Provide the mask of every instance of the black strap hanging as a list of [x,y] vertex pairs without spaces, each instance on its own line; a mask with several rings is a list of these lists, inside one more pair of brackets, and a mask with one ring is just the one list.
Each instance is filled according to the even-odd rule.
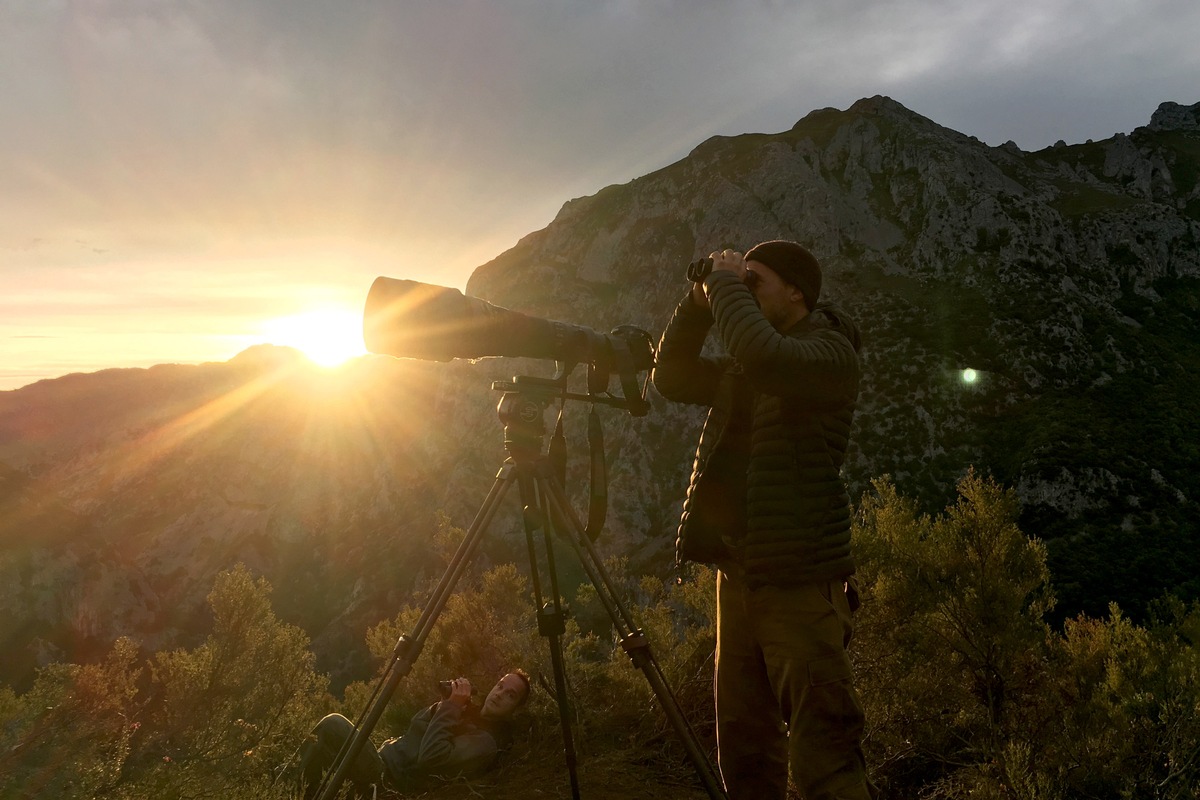
[[552,472],[560,486],[565,486],[567,451],[563,423],[565,411],[565,399],[560,406],[555,429],[547,450],[547,455]]
[[605,523],[608,501],[608,480],[601,419],[594,404],[589,414],[588,425],[588,434],[590,457],[590,495],[588,519],[585,531],[590,540],[595,541]]

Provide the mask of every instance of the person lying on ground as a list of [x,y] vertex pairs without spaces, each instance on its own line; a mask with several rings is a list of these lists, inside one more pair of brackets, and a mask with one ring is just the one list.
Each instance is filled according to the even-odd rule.
[[[368,792],[372,785],[399,792],[413,791],[434,778],[473,777],[489,770],[512,741],[511,716],[528,701],[531,681],[524,671],[518,669],[501,677],[479,707],[472,704],[472,682],[462,677],[449,682],[449,696],[417,713],[402,736],[387,740],[376,750],[364,746],[346,773],[346,777],[359,792]],[[317,797],[326,772],[337,763],[340,752],[354,734],[354,724],[341,714],[329,714],[316,725],[300,748],[300,778],[306,800]]]

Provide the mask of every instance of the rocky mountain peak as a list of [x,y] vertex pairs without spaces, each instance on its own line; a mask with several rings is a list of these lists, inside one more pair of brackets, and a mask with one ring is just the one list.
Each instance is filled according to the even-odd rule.
[[1174,102],[1162,102],[1152,116],[1148,128],[1153,131],[1200,131],[1200,102],[1187,107]]
[[920,121],[931,124],[937,124],[918,114],[892,98],[884,95],[875,95],[875,96],[858,100],[849,107],[846,113],[868,116],[876,116],[909,121]]

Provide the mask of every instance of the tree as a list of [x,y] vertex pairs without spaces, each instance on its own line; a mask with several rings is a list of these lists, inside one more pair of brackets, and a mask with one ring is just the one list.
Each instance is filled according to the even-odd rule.
[[141,749],[141,757],[152,769],[149,779],[160,794],[187,797],[225,796],[235,787],[246,789],[271,779],[273,769],[284,763],[299,744],[303,734],[332,704],[326,690],[327,678],[315,674],[307,636],[296,627],[282,623],[274,616],[269,603],[270,586],[265,579],[255,580],[243,564],[218,576],[208,598],[214,614],[213,632],[200,648],[157,653],[152,666],[154,701],[150,734]]
[[1200,629],[1200,604],[1186,608],[1181,602],[1168,598],[1155,605],[1150,626],[1143,628],[1133,624],[1114,603],[1107,619],[1078,618],[1067,622],[1064,635],[1055,641],[1056,682],[1063,709],[1062,735],[1051,763],[1058,767],[1057,779],[1064,786],[1065,796],[1097,798],[1117,797],[1193,800],[1200,795]]
[[1053,604],[1044,545],[1023,535],[1016,524],[1020,506],[1013,493],[971,472],[958,483],[958,502],[936,519],[918,513],[915,502],[900,497],[888,480],[877,480],[862,502],[854,532],[860,567],[858,576],[865,601],[858,618],[855,654],[869,727],[867,745],[881,763],[881,779],[898,787],[928,784],[964,785],[979,790],[989,785],[1010,787],[1030,770],[1031,743],[1051,721],[1038,701],[1042,689],[1048,628],[1043,617]]
[[137,683],[141,675],[136,644],[130,639],[120,638],[101,662],[89,665],[53,664],[40,671],[31,690],[18,699],[7,689],[4,697],[5,723],[0,738],[3,748],[0,764],[0,796],[20,798],[47,797],[91,797],[111,790],[119,784],[130,754],[130,742],[140,725]]

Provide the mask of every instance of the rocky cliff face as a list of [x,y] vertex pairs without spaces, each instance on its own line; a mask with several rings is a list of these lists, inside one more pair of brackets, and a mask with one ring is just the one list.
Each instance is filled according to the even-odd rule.
[[[467,291],[502,306],[604,330],[627,323],[657,334],[686,288],[682,270],[689,261],[720,247],[746,248],[766,238],[793,238],[808,244],[826,265],[824,294],[855,316],[865,333],[864,382],[847,477],[855,495],[884,473],[934,511],[952,497],[954,481],[971,465],[1016,488],[1024,501],[1026,530],[1050,540],[1062,610],[1100,612],[1111,598],[1136,611],[1164,588],[1195,597],[1200,399],[1200,107],[1164,103],[1147,127],[1107,140],[1025,153],[1011,143],[992,148],[877,96],[844,110],[815,110],[785,133],[713,138],[667,169],[566,204],[553,222],[475,272]],[[313,633],[323,666],[345,676],[361,673],[362,629],[396,610],[420,578],[440,574],[439,511],[466,527],[504,456],[491,381],[517,374],[549,375],[551,365],[510,359],[440,364],[368,358],[333,377],[315,373],[284,353],[263,349],[226,364],[115,371],[63,378],[0,394],[0,595],[9,614],[0,628],[2,679],[20,682],[39,661],[80,657],[125,632],[152,650],[191,643],[204,631],[204,598],[216,573],[242,560],[272,580],[280,613]],[[601,548],[630,556],[635,569],[670,571],[673,531],[700,419],[699,411],[666,403],[650,389],[651,414],[641,419],[604,411],[610,478],[609,522]],[[583,508],[584,410],[567,409],[571,489]],[[515,511],[497,520],[484,559],[524,558]]]
[[[1200,274],[1200,139],[1196,127],[1198,108],[1164,102],[1147,127],[1111,139],[1026,153],[1010,143],[994,148],[923,118],[883,96],[841,110],[816,110],[783,134],[714,138],[697,147],[687,159],[643,178],[567,204],[553,223],[475,273],[468,290],[498,303],[597,325],[627,320],[657,330],[684,289],[680,265],[715,248],[745,248],[767,238],[792,238],[810,245],[826,266],[825,292],[859,319],[866,341],[864,386],[847,477],[861,491],[873,476],[887,474],[934,509],[947,500],[955,478],[972,464],[1019,489],[1030,533],[1052,539],[1065,609],[1103,612],[1102,595],[1121,585],[1126,604],[1139,605],[1166,586],[1200,588],[1195,579],[1196,434],[1197,280]],[[686,410],[659,405],[655,419],[690,443],[696,420]],[[686,457],[664,441],[663,461]],[[1189,553],[1182,564],[1168,553]]]

